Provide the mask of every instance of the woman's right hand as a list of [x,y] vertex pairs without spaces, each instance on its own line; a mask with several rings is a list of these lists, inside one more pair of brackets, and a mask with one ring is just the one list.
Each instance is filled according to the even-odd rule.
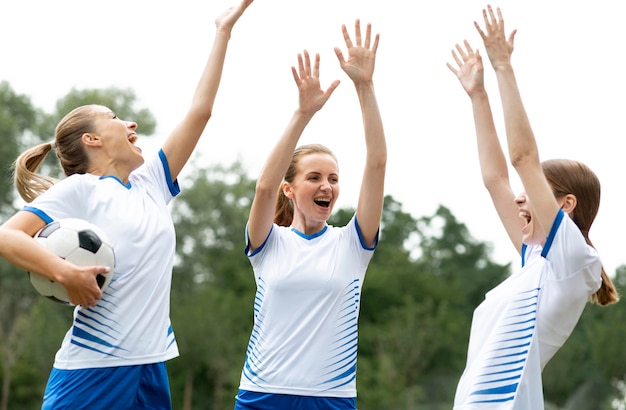
[[110,269],[104,266],[79,266],[65,261],[63,272],[57,281],[66,289],[70,302],[75,305],[81,305],[85,307],[91,307],[96,306],[97,302],[102,297],[102,293],[99,287],[96,279],[97,275],[109,273]]
[[484,92],[484,73],[482,59],[478,50],[474,51],[469,44],[467,40],[464,41],[465,50],[458,44],[455,45],[456,50],[452,49],[452,55],[456,63],[458,68],[456,68],[451,64],[447,62],[447,67],[456,75],[464,89],[470,97],[474,96],[477,92]]
[[304,50],[303,54],[298,54],[298,69],[292,66],[292,73],[299,91],[299,111],[304,114],[311,116],[321,109],[339,84],[339,80],[335,80],[325,92],[321,90],[319,78],[320,56],[316,53],[313,68],[312,68],[309,54],[307,50]]

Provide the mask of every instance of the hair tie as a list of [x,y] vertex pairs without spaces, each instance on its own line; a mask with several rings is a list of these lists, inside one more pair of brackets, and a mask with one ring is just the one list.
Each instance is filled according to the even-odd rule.
[[54,140],[49,143],[51,148],[51,150],[55,150],[56,148],[56,141]]

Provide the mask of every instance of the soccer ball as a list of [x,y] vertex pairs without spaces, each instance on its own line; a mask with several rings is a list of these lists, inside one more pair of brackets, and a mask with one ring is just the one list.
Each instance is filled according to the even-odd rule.
[[[56,255],[76,265],[83,266],[97,265],[110,267],[110,271],[105,274],[99,274],[96,278],[99,286],[103,292],[108,286],[113,276],[115,264],[115,257],[112,245],[103,231],[94,225],[84,220],[75,218],[65,218],[50,223],[40,230],[35,236],[36,241]],[[66,290],[62,285],[39,275],[29,272],[30,282],[38,293],[56,302],[70,304]]]

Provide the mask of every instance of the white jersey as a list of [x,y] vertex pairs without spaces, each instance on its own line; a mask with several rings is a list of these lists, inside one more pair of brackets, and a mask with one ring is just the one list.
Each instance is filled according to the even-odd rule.
[[471,331],[466,368],[457,387],[454,410],[491,409],[540,410],[544,408],[541,372],[547,363],[565,342],[573,330],[592,294],[598,290],[601,284],[601,262],[595,249],[588,245],[577,226],[561,209],[543,246],[523,246],[521,271],[513,274],[486,295],[485,299],[475,311]]
[[309,236],[290,228],[274,225],[264,244],[252,254],[248,254],[254,271],[257,289],[254,305],[254,324],[241,377],[240,389],[258,392],[323,397],[356,397],[356,374],[358,327],[361,293],[365,272],[374,250],[364,244],[355,217],[344,227],[327,226],[316,234]]
[[170,293],[175,247],[175,232],[167,204],[180,191],[177,182],[172,181],[165,156],[161,150],[159,155],[148,161],[131,174],[127,186],[115,177],[102,177],[90,174],[72,175],[58,182],[23,209],[35,213],[47,222],[69,217],[85,219],[102,229],[113,243],[116,260],[115,275],[95,308],[75,307],[72,325],[55,357],[54,367],[60,369],[79,369],[134,365],[161,362],[178,356],[178,349],[170,321]]

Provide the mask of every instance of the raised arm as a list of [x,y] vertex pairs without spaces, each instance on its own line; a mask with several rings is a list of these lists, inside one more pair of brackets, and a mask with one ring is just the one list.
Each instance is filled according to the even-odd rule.
[[387,151],[384,130],[374,89],[373,78],[377,48],[379,43],[378,33],[372,41],[371,24],[367,26],[364,40],[361,33],[360,20],[355,21],[355,39],[354,44],[345,25],[341,26],[348,53],[347,61],[339,48],[334,48],[341,67],[354,83],[361,107],[366,147],[366,158],[356,215],[364,239],[368,246],[373,246],[376,240],[382,214],[387,156]]
[[483,10],[483,16],[485,27],[484,32],[476,22],[475,25],[484,42],[491,63],[495,71],[502,103],[510,160],[519,175],[527,195],[530,199],[534,214],[545,233],[549,232],[559,208],[558,203],[544,174],[541,165],[536,141],[523,105],[513,69],[511,63],[511,54],[513,50],[516,31],[512,32],[507,41],[505,37],[504,22],[500,8],[497,9],[497,18],[490,5],[487,10]]
[[185,117],[177,126],[166,140],[162,148],[167,157],[172,179],[176,179],[193,152],[198,141],[203,132],[208,121],[212,114],[213,106],[220,83],[228,43],[234,25],[253,0],[242,0],[239,5],[230,8],[216,19],[216,32],[212,49],[194,94],[190,108]]
[[334,81],[326,91],[321,90],[319,79],[320,56],[316,54],[312,69],[309,54],[305,49],[304,54],[298,54],[298,69],[292,66],[292,74],[299,91],[299,105],[283,133],[270,153],[256,183],[255,194],[251,208],[247,229],[248,233],[248,244],[251,251],[260,247],[268,236],[273,223],[277,192],[287,170],[300,137],[305,128],[316,112],[321,109],[339,84],[338,80]]
[[481,173],[483,182],[489,193],[495,208],[516,250],[521,251],[522,237],[521,228],[523,223],[518,215],[519,211],[515,201],[515,195],[512,190],[509,178],[507,162],[498,137],[495,126],[488,96],[484,86],[484,73],[482,59],[478,51],[471,48],[468,42],[464,40],[464,47],[458,44],[452,52],[457,68],[448,62],[447,67],[456,75],[471,101],[475,126],[476,139]]

